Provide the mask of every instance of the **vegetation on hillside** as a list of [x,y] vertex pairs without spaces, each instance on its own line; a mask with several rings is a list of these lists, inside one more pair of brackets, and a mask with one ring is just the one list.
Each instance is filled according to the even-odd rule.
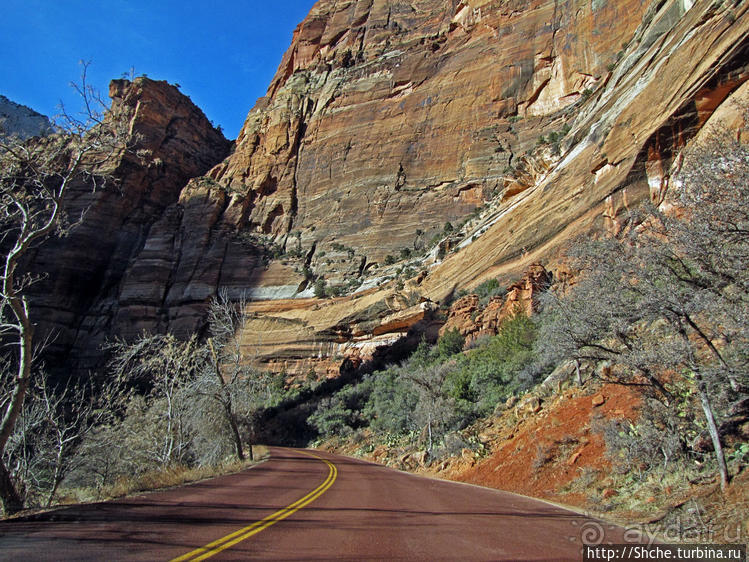
[[320,403],[308,421],[323,436],[344,436],[366,427],[371,428],[384,442],[393,441],[423,444],[427,453],[436,458],[444,455],[445,436],[492,412],[498,402],[527,389],[537,382],[546,371],[535,361],[534,343],[536,336],[536,324],[524,315],[518,314],[503,324],[498,335],[487,339],[484,344],[467,353],[463,353],[464,339],[457,330],[447,330],[433,347],[423,341],[412,355],[401,364],[367,375],[362,381],[346,387]]
[[[666,465],[677,455],[702,457],[707,440],[724,489],[730,478],[726,461],[726,421],[734,415],[746,414],[749,395],[749,225],[749,149],[728,135],[715,135],[686,153],[684,167],[678,177],[681,185],[675,209],[668,213],[649,206],[630,216],[630,223],[617,237],[601,237],[575,243],[569,253],[571,265],[581,273],[575,286],[549,293],[545,300],[546,310],[541,322],[542,351],[550,360],[567,358],[596,365],[606,362],[603,378],[622,384],[638,386],[666,409],[656,416],[656,409],[644,410],[642,424],[654,424],[660,437],[657,457]],[[633,429],[633,435],[642,440],[656,437],[644,427]]]
[[26,506],[51,505],[59,492],[93,498],[104,497],[151,484],[178,481],[195,476],[210,474],[214,467],[242,466],[247,457],[253,458],[252,438],[255,433],[255,416],[259,410],[272,404],[283,394],[283,380],[276,376],[254,370],[243,359],[236,335],[246,321],[242,301],[232,302],[224,291],[210,302],[207,340],[201,342],[196,335],[183,342],[171,334],[143,334],[132,342],[116,341],[109,344],[112,357],[106,375],[108,383],[52,387],[42,371],[34,381],[4,452],[4,458],[22,503]]
[[[567,253],[568,263],[577,274],[572,283],[556,283],[541,299],[541,313],[530,318],[519,315],[501,325],[498,335],[476,343],[464,353],[461,334],[447,331],[432,349],[423,343],[409,359],[345,388],[319,405],[309,421],[323,437],[344,436],[360,439],[360,430],[370,428],[370,447],[397,442],[426,452],[425,464],[454,451],[455,431],[490,413],[510,396],[529,390],[556,366],[578,381],[611,382],[637,389],[643,398],[638,420],[604,420],[594,428],[605,437],[611,462],[628,481],[621,486],[648,487],[654,480],[685,483],[713,471],[724,490],[749,459],[746,429],[749,419],[749,200],[749,149],[729,135],[712,134],[685,153],[682,170],[672,180],[673,200],[657,208],[647,204],[626,217],[626,224],[614,235],[604,232],[572,242]],[[479,287],[483,305],[498,288],[488,282]]]

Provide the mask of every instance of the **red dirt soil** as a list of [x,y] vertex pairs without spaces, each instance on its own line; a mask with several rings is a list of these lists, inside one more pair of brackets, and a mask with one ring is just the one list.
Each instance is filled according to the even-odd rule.
[[504,418],[506,431],[499,431],[499,439],[492,444],[492,452],[489,457],[474,464],[471,460],[458,462],[439,474],[442,477],[515,492],[535,497],[560,500],[572,505],[584,505],[587,499],[576,494],[562,493],[562,489],[582,474],[584,469],[608,472],[610,465],[605,455],[605,445],[601,433],[591,430],[597,418],[611,419],[624,418],[635,421],[640,400],[636,392],[625,387],[614,385],[603,385],[594,395],[579,395],[580,389],[570,389],[527,419],[513,423],[516,414],[505,411],[500,421]]

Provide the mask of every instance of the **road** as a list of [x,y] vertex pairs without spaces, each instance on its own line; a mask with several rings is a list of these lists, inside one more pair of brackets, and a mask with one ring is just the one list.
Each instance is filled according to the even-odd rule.
[[412,475],[359,460],[316,451],[271,448],[271,459],[244,472],[165,491],[146,494],[115,501],[65,508],[39,515],[0,523],[0,560],[244,560],[580,560],[581,539],[618,543],[626,542],[623,529],[609,526],[550,504],[499,491]]

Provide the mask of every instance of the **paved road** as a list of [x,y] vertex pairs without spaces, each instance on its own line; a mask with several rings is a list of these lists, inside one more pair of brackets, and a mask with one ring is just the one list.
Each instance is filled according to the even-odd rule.
[[549,504],[498,491],[411,475],[359,460],[313,451],[271,448],[271,459],[245,472],[166,491],[136,496],[123,500],[61,509],[39,516],[0,523],[0,560],[196,560],[208,557],[217,560],[580,560],[581,539],[623,542],[622,529],[610,527]]

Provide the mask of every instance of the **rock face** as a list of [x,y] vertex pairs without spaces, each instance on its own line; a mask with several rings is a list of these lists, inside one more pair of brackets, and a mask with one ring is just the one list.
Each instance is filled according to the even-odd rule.
[[[231,145],[208,121],[201,111],[173,86],[139,77],[132,83],[123,79],[112,82],[110,92],[114,111],[124,113],[129,122],[129,130],[140,137],[133,153],[126,154],[97,172],[110,174],[115,178],[93,190],[90,183],[76,185],[70,190],[66,210],[69,219],[75,223],[66,237],[47,241],[31,257],[34,270],[45,275],[45,279],[29,288],[34,317],[39,319],[39,333],[53,336],[50,351],[54,364],[71,354],[80,368],[88,367],[91,357],[99,357],[101,345],[106,337],[129,334],[134,331],[164,329],[169,316],[164,307],[163,287],[152,286],[139,292],[135,286],[139,268],[148,267],[159,272],[161,264],[132,260],[144,251],[144,243],[170,215],[188,179],[202,174],[228,154]],[[164,260],[174,259],[171,254],[165,254]]]
[[4,136],[18,136],[21,140],[36,136],[43,136],[52,133],[53,129],[49,118],[39,113],[28,107],[15,103],[4,96],[0,95],[0,139]]
[[529,316],[535,313],[539,294],[551,284],[552,277],[541,264],[534,264],[528,268],[521,280],[511,285],[507,290],[507,295],[492,297],[485,306],[481,306],[479,297],[473,293],[457,300],[450,308],[446,322],[440,331],[440,335],[450,330],[457,329],[465,338],[466,347],[480,337],[497,335],[501,323],[519,313]]
[[[133,335],[143,329],[188,332],[200,328],[206,301],[221,286],[250,295],[252,320],[242,338],[247,355],[263,365],[294,372],[334,373],[343,360],[364,361],[375,347],[392,343],[418,324],[432,328],[430,310],[461,288],[469,289],[487,278],[518,279],[531,263],[552,263],[559,245],[596,222],[616,230],[621,209],[650,196],[658,204],[668,193],[680,150],[715,112],[730,104],[749,75],[749,2],[517,0],[320,0],[299,27],[270,87],[249,114],[231,155],[225,142],[176,90],[147,81],[113,84],[114,99],[129,105],[153,152],[146,165],[124,159],[117,171],[124,193],[81,194],[80,208],[89,205],[92,227],[77,241],[42,249],[37,262],[54,273],[36,301],[66,336],[59,340],[83,358],[107,334]],[[311,286],[316,279],[349,296],[315,300]],[[484,323],[489,329],[504,313],[496,302]],[[86,289],[72,296],[67,289],[78,284]]]
[[[329,252],[335,243],[352,248],[367,263],[382,263],[387,254],[397,255],[402,248],[416,248],[440,232],[447,221],[456,222],[496,194],[505,192],[515,167],[540,136],[560,127],[560,111],[580,100],[585,90],[602,80],[621,45],[630,40],[648,6],[646,2],[535,1],[531,2],[450,1],[320,0],[298,28],[265,97],[258,102],[238,137],[236,153],[210,175],[223,184],[253,200],[245,227],[282,238],[293,230],[300,231],[303,247]],[[343,273],[341,266],[314,262],[328,274]]]
[[[319,2],[299,28],[268,93],[250,113],[233,155],[210,173],[213,179],[253,200],[243,226],[283,242],[293,229],[310,269],[332,281],[355,277],[373,290],[341,301],[318,301],[277,312],[271,303],[257,304],[247,349],[254,357],[295,361],[311,357],[311,347],[322,364],[384,334],[372,327],[390,315],[407,311],[414,298],[436,302],[491,277],[518,278],[531,263],[552,263],[559,245],[596,222],[616,230],[621,210],[649,196],[658,204],[668,189],[678,154],[716,109],[733,103],[735,93],[749,75],[749,16],[746,3],[731,5],[683,2],[498,2],[403,3],[370,1]],[[345,327],[352,324],[370,327],[346,338]],[[388,267],[387,254],[401,259]]]

